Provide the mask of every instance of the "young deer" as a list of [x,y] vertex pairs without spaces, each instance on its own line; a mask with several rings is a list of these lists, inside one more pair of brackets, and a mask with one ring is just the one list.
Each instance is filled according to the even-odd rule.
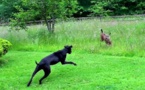
[[111,45],[112,43],[110,39],[110,37],[111,33],[108,34],[110,35],[105,34],[103,31],[103,29],[101,29],[101,41],[106,41],[104,42],[108,45]]

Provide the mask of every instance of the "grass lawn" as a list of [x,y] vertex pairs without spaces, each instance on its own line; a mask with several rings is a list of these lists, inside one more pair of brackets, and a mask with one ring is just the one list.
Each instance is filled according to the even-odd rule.
[[[93,19],[89,20],[76,21],[62,22],[57,22],[55,26],[55,34],[50,34],[47,30],[45,25],[35,25],[29,26],[27,31],[22,30],[18,31],[11,30],[10,27],[4,26],[0,27],[0,37],[10,41],[12,44],[11,51],[4,56],[0,58],[0,89],[3,90],[64,90],[145,90],[145,52],[144,50],[145,42],[144,38],[145,34],[145,30],[144,19],[140,20],[127,21],[123,20],[113,20],[101,21],[97,19]],[[60,63],[54,66],[51,66],[51,74],[44,80],[42,85],[39,85],[39,80],[43,75],[43,71],[39,71],[34,78],[30,87],[26,87],[27,84],[36,66],[35,61],[39,62],[42,58],[56,50],[61,49],[65,45],[73,45],[73,53],[67,57],[68,62],[69,60],[77,63],[77,66],[69,65],[61,65]],[[106,34],[107,33],[111,32],[112,46],[108,46],[103,42],[100,41],[100,29],[102,28]]]
[[88,53],[82,53],[72,52],[72,54],[68,55],[67,60],[73,61],[77,63],[77,66],[69,65],[61,65],[60,63],[54,66],[51,66],[51,74],[44,80],[42,85],[37,84],[39,80],[43,75],[43,70],[38,73],[37,73],[32,82],[30,87],[26,87],[26,86],[35,67],[36,66],[35,61],[41,61],[39,60],[52,52],[34,52],[14,51],[10,51],[4,56],[0,59],[0,89],[3,90],[26,90],[24,89],[31,90],[145,90],[145,58],[143,57],[135,57],[115,56],[103,55],[95,53],[92,54]]

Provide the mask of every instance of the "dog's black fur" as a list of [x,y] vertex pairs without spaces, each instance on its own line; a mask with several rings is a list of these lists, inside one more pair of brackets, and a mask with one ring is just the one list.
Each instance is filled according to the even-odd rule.
[[36,65],[37,65],[32,75],[30,80],[27,85],[27,86],[31,86],[30,85],[35,74],[42,69],[44,72],[44,76],[39,80],[39,84],[42,84],[42,80],[47,77],[50,73],[51,72],[50,65],[53,65],[59,63],[57,62],[61,62],[62,65],[67,64],[71,64],[76,66],[76,63],[72,62],[67,62],[66,59],[67,54],[71,54],[72,50],[71,51],[72,47],[73,46],[64,46],[64,49],[57,51],[48,56],[44,58],[38,63],[36,61]]

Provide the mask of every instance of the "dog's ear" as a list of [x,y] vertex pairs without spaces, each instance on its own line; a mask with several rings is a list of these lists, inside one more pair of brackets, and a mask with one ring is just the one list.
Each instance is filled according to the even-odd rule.
[[70,45],[70,49],[71,48],[74,46]]
[[63,47],[66,48],[72,48],[74,46],[70,45],[71,46],[66,45],[66,46]]
[[67,48],[68,46],[69,45],[65,45],[64,48]]

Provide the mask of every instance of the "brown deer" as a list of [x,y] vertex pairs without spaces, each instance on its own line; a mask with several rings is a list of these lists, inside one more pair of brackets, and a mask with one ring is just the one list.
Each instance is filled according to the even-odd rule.
[[111,45],[112,43],[110,39],[110,37],[111,33],[108,34],[110,35],[105,34],[103,31],[103,29],[101,29],[101,33],[100,38],[101,36],[101,41],[106,41],[104,42],[108,45]]

